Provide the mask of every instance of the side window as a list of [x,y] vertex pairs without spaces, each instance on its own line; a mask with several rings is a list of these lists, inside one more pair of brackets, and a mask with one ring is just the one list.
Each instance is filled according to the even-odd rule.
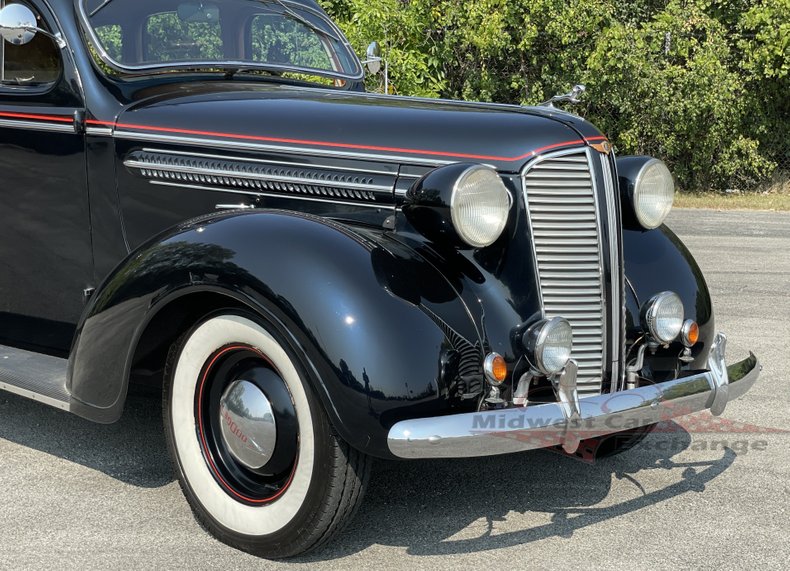
[[291,18],[287,18],[281,15],[267,14],[254,16],[251,26],[252,57],[254,61],[326,70],[330,70],[334,68],[325,48],[317,34],[303,24]]
[[[31,41],[23,45],[16,45],[0,40],[0,90],[8,89],[18,91],[26,88],[38,90],[50,87],[59,79],[62,72],[62,63],[60,51],[51,38],[38,33]],[[39,27],[50,32],[48,27],[39,14],[36,14]],[[0,0],[0,8],[7,4],[20,3],[32,7],[23,2],[8,2]]]
[[199,60],[214,61],[223,59],[220,21],[206,22],[186,21],[174,12],[168,12],[152,15],[147,21],[145,29],[146,35],[146,41],[145,60],[154,62]]
[[123,62],[123,57],[122,30],[120,25],[114,24],[109,24],[94,28],[100,40],[102,45],[110,57],[115,61],[120,63]]

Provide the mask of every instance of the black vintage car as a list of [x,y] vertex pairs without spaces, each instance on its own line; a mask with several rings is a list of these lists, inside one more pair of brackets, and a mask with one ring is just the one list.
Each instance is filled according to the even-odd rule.
[[[318,546],[344,525],[362,499],[372,457],[412,459],[483,456],[547,447],[615,453],[630,447],[661,420],[709,408],[714,415],[751,387],[761,369],[754,355],[728,368],[724,361],[725,337],[715,332],[709,293],[698,266],[680,240],[663,224],[673,202],[673,179],[663,162],[647,157],[615,157],[607,138],[582,118],[549,106],[528,107],[427,100],[364,93],[364,68],[342,34],[313,0],[0,0],[0,387],[103,424],[120,419],[130,382],[162,387],[166,437],[180,484],[198,519],[222,541],[266,557],[286,557]],[[373,48],[366,64],[380,65]]]

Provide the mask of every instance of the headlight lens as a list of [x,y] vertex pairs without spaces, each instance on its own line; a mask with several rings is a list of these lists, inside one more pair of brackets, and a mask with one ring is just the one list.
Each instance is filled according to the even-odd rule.
[[524,345],[533,366],[546,375],[552,375],[560,372],[564,368],[571,356],[572,348],[572,329],[570,323],[562,317],[555,317],[549,320],[543,320],[530,327],[524,337]]
[[671,210],[674,198],[674,182],[670,171],[662,161],[655,159],[645,164],[639,174],[634,188],[633,201],[633,207],[640,224],[647,229],[654,229],[661,225]]
[[684,314],[683,303],[676,293],[667,291],[658,294],[649,300],[644,311],[645,326],[653,337],[660,342],[666,344],[676,339],[680,333],[683,326]]
[[489,246],[497,240],[505,228],[511,204],[510,194],[495,170],[482,165],[475,165],[463,172],[456,182],[451,199],[451,216],[454,228],[463,241],[471,246],[479,248]]

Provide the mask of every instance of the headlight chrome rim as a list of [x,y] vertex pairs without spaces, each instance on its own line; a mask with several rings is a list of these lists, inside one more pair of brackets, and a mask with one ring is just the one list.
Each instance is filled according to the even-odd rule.
[[[573,346],[573,333],[571,325],[567,319],[558,316],[550,319],[544,319],[532,325],[527,331],[523,339],[523,344],[527,352],[527,356],[533,368],[546,376],[550,376],[560,373],[571,358]],[[558,341],[554,341],[554,347],[566,352],[547,358],[546,351],[550,344],[550,337],[553,333],[557,338],[566,333],[569,341],[566,346],[561,346]]]
[[[681,298],[673,291],[664,291],[652,297],[647,303],[643,312],[643,325],[655,340],[663,344],[668,344],[676,340],[681,333],[684,324],[685,312]],[[667,314],[667,307],[675,310],[675,315]],[[667,320],[674,320],[674,322],[666,323]]]
[[[675,186],[671,173],[665,163],[659,159],[653,158],[645,163],[640,170],[636,178],[633,189],[632,202],[633,209],[639,223],[644,229],[651,230],[661,226],[672,209],[674,202]],[[665,181],[669,183],[667,187],[671,189],[668,200],[666,196],[663,197],[665,201],[664,204],[660,204],[656,211],[652,212],[647,211],[644,207],[643,201],[644,197],[643,193],[647,192],[645,185],[645,181],[649,171],[658,168],[661,174],[665,175]]]
[[[459,175],[453,186],[450,203],[450,213],[453,226],[460,239],[471,247],[482,248],[490,246],[500,238],[506,227],[513,202],[512,196],[495,169],[481,164],[477,164],[469,167]],[[491,176],[497,191],[500,193],[500,197],[506,199],[506,205],[498,205],[498,207],[504,206],[494,227],[487,232],[481,232],[478,225],[470,225],[468,220],[464,220],[465,214],[461,212],[465,205],[461,204],[464,191],[460,186],[476,173],[485,173]]]

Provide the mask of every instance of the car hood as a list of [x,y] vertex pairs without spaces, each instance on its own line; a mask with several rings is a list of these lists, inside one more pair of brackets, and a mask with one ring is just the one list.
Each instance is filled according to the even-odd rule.
[[552,149],[601,141],[603,137],[593,126],[577,117],[552,109],[421,99],[257,83],[216,82],[190,83],[165,86],[140,92],[118,117],[115,126],[118,131],[133,132],[139,139],[149,134],[152,140],[178,140],[191,143],[255,149],[394,161],[401,163],[430,164],[450,162],[480,162],[492,165],[503,172],[517,172],[535,155]]

